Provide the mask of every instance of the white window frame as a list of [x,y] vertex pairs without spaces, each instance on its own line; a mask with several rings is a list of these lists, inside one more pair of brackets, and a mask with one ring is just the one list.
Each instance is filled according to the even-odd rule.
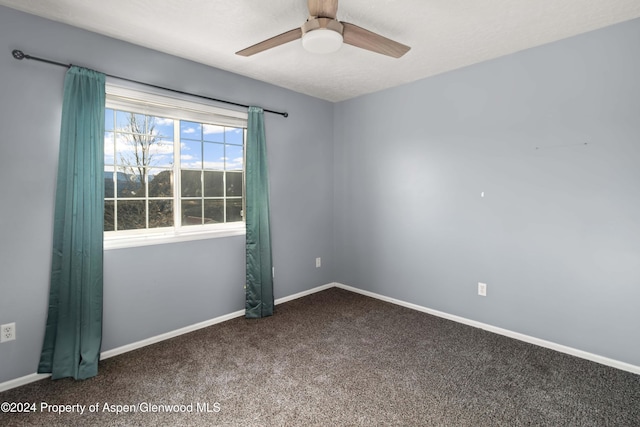
[[[132,111],[142,114],[217,125],[247,128],[248,113],[226,109],[211,105],[143,91],[115,85],[108,82],[106,86],[106,108],[128,111]],[[244,220],[230,223],[182,226],[174,221],[174,227],[167,227],[148,229],[109,231],[104,232],[104,250],[189,241],[242,235],[246,234],[246,224]],[[180,212],[180,169],[176,168],[174,172],[174,211]],[[174,137],[174,159],[180,160],[180,145]],[[246,146],[243,146],[243,151],[246,157]],[[245,172],[244,168],[247,162],[243,162],[243,175]],[[180,133],[178,128],[174,133]]]

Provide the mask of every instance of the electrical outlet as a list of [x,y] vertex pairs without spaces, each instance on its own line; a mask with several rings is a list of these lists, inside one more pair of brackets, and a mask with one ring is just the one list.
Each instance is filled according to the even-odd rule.
[[318,257],[316,259],[316,268],[320,268],[321,266],[321,259],[322,258]]
[[487,284],[479,282],[478,283],[478,295],[482,296],[486,296],[487,294]]
[[0,342],[10,341],[16,339],[15,327],[15,323],[8,323],[10,324],[5,324],[0,326]]

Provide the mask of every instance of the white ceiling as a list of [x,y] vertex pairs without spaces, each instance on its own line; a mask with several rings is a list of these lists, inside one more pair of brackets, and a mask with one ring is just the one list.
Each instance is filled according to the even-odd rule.
[[321,55],[306,52],[298,40],[247,58],[235,55],[238,50],[302,25],[308,14],[306,0],[0,0],[0,4],[51,19],[270,83],[329,101],[339,101],[409,82],[628,20],[640,17],[640,0],[340,0],[337,19],[360,26],[412,47],[404,57],[396,59],[345,45],[335,54]]

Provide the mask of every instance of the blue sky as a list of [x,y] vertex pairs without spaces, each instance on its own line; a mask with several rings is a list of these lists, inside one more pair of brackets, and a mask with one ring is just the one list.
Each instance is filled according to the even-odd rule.
[[[243,164],[243,128],[232,128],[186,121],[180,121],[181,155],[181,168],[187,168],[200,169],[204,163],[206,169],[228,170],[242,170]],[[162,167],[169,167],[173,164],[174,156],[174,123],[173,119],[154,117],[155,126],[153,134],[159,139],[159,143],[153,145],[151,153],[153,157],[151,166]],[[107,109],[105,116],[105,130],[113,130],[115,121],[116,129],[125,128],[128,124],[129,113],[117,111],[114,121],[113,109]],[[114,158],[114,140],[112,132],[106,131],[105,136],[105,164],[113,164]],[[116,144],[121,153],[126,157],[133,156],[133,148],[127,139],[118,134]],[[138,123],[144,123],[144,115],[137,114]],[[132,159],[130,164],[136,164]]]

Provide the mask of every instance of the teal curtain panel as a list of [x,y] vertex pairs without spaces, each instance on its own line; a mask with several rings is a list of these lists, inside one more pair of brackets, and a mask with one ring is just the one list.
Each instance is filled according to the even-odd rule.
[[66,73],[65,81],[54,217],[52,265],[50,284],[49,307],[44,342],[38,369],[38,373],[51,373],[53,379],[69,377],[84,379],[97,375],[102,335],[103,255],[104,167],[104,135],[105,75],[97,72],[72,66]]
[[269,196],[268,173],[264,124],[264,113],[262,109],[257,107],[248,107],[248,124],[246,148],[246,271],[246,318],[260,318],[272,315],[274,307],[272,264],[269,212]]

